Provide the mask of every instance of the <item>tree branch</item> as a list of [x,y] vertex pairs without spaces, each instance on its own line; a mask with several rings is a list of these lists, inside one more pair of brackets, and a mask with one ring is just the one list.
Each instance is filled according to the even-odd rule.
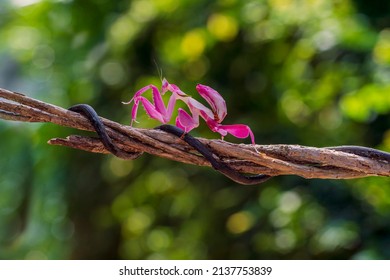
[[[344,151],[334,150],[330,148],[318,148],[295,145],[256,145],[256,150],[253,145],[241,144],[235,144],[220,140],[212,140],[197,138],[223,161],[239,172],[255,174],[264,174],[273,176],[282,175],[297,175],[305,178],[344,179],[372,176],[390,176],[390,163],[388,159],[365,156]],[[101,117],[109,135],[117,146],[127,152],[142,152],[180,162],[202,166],[211,166],[209,162],[182,140],[168,133],[155,129],[141,129],[123,125]],[[79,114],[54,105],[37,100],[16,92],[0,89],[0,118],[11,121],[34,122],[48,122],[63,126],[81,130],[94,131],[88,120]],[[107,154],[108,152],[98,138],[73,135],[64,139],[56,138],[49,140],[48,144],[65,146],[90,152]]]

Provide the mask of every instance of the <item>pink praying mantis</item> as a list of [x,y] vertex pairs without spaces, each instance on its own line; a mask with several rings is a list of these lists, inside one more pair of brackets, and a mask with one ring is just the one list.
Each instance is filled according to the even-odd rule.
[[[156,128],[179,137],[210,162],[213,168],[232,180],[238,183],[248,185],[259,184],[268,180],[273,176],[262,174],[251,176],[241,173],[222,160],[208,147],[196,138],[187,133],[199,125],[199,117],[203,118],[211,130],[220,134],[222,138],[229,133],[239,138],[246,138],[250,136],[253,144],[255,145],[254,136],[250,128],[246,125],[241,124],[229,125],[222,125],[221,123],[226,116],[227,112],[226,103],[220,94],[212,88],[204,85],[198,84],[196,88],[199,93],[207,102],[211,107],[211,109],[206,107],[180,90],[180,88],[164,79],[162,83],[161,93],[156,86],[152,85],[145,86],[139,90],[129,102],[123,102],[126,104],[134,103],[132,110],[132,123],[136,121],[136,117],[139,105],[141,103],[150,117],[164,123]],[[118,148],[110,137],[106,130],[105,126],[94,109],[90,106],[86,104],[79,104],[69,108],[69,110],[80,113],[89,120],[99,136],[105,148],[116,156],[125,159],[135,159],[143,152],[133,152],[129,153]],[[176,126],[166,124],[172,117],[174,107],[177,100],[183,101],[188,107],[191,114],[179,107]],[[152,89],[153,103],[141,95],[150,89]],[[172,93],[167,105],[164,104],[162,97],[168,91]]]
[[[161,91],[154,85],[148,85],[137,91],[131,100],[127,102],[123,102],[123,104],[130,104],[134,102],[131,113],[132,120],[131,124],[136,121],[137,112],[140,103],[142,104],[146,112],[151,118],[159,121],[164,124],[168,123],[171,120],[174,108],[177,100],[181,100],[188,106],[190,113],[181,108],[178,109],[178,115],[176,119],[176,125],[186,133],[199,126],[199,117],[203,118],[208,126],[212,131],[220,134],[223,139],[228,133],[238,138],[246,138],[250,136],[252,144],[255,144],[255,140],[254,135],[249,126],[242,124],[225,125],[221,124],[227,114],[227,110],[226,103],[222,96],[214,89],[206,85],[198,84],[196,87],[197,92],[204,98],[211,108],[208,108],[193,98],[186,94],[175,84],[171,84],[163,78]],[[170,91],[172,94],[166,107],[161,96]],[[153,102],[150,101],[142,95],[151,88],[152,92]]]

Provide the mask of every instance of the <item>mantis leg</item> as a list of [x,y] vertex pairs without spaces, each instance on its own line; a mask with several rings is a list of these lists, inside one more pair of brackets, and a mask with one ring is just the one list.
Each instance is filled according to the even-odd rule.
[[[133,106],[131,116],[132,114],[132,124],[136,119],[139,103],[141,102],[146,112],[150,117],[159,121],[162,123],[166,123],[170,121],[172,114],[177,99],[177,95],[174,91],[169,100],[167,107],[165,106],[163,101],[162,96],[166,91],[165,89],[161,94],[156,86],[152,85],[148,85],[137,91],[133,98],[128,102],[123,102],[123,104],[129,104],[134,101],[134,105]],[[152,91],[153,103],[141,95],[149,89],[153,90]]]

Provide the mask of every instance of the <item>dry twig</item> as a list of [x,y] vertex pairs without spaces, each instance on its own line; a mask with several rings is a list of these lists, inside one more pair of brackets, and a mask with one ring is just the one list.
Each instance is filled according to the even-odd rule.
[[[252,145],[240,144],[234,144],[220,140],[197,139],[207,146],[223,161],[239,172],[255,174],[264,174],[273,176],[282,175],[296,175],[306,178],[344,179],[371,176],[390,176],[390,160],[379,159],[326,148],[318,148],[295,145],[256,145],[257,153]],[[101,118],[106,127],[108,133],[118,147],[128,152],[145,152],[157,156],[180,162],[202,166],[211,166],[209,162],[200,155],[190,146],[183,141],[172,135],[159,130],[151,129],[141,129],[119,124],[107,119]],[[12,91],[0,89],[0,118],[13,121],[32,122],[49,122],[59,125],[83,130],[94,131],[94,129],[86,119],[79,114],[48,103],[43,102]],[[64,139],[60,138],[55,138],[48,141],[49,144],[66,146],[95,153],[109,153],[97,138],[73,135]]]

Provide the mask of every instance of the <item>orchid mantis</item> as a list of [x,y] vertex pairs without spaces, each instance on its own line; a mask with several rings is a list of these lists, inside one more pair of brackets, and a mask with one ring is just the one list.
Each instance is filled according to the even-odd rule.
[[[134,102],[132,109],[132,124],[136,119],[139,105],[142,104],[149,116],[163,123],[164,124],[156,128],[179,137],[191,146],[208,160],[213,168],[232,180],[238,183],[248,185],[259,184],[268,180],[273,176],[262,174],[251,176],[241,173],[222,160],[196,138],[187,133],[198,126],[200,117],[204,119],[211,130],[218,133],[223,137],[230,134],[238,138],[244,138],[251,137],[252,144],[255,144],[254,136],[250,128],[246,125],[241,124],[229,125],[222,125],[221,123],[226,116],[227,110],[225,101],[219,93],[210,87],[204,85],[198,84],[196,88],[198,92],[207,102],[211,108],[208,108],[201,103],[186,94],[177,86],[163,79],[161,91],[154,85],[149,85],[144,87],[137,91],[132,99],[124,104],[129,104]],[[143,152],[127,152],[119,148],[112,140],[106,130],[105,126],[94,109],[90,106],[86,104],[78,104],[68,109],[77,112],[85,116],[90,122],[96,131],[106,149],[116,156],[125,159],[136,159]],[[173,111],[177,100],[180,100],[188,106],[190,113],[181,108],[178,109],[178,115],[176,119],[176,126],[166,125],[172,117]],[[152,90],[153,102],[142,96],[147,90]],[[166,106],[163,101],[162,96],[168,91],[172,93]]]
[[[176,125],[186,133],[199,126],[199,117],[205,120],[206,124],[212,131],[220,134],[222,138],[228,134],[230,134],[238,138],[247,138],[249,135],[252,143],[255,144],[254,134],[248,126],[243,124],[223,125],[221,123],[227,115],[227,110],[226,103],[222,96],[215,90],[208,86],[199,84],[196,87],[197,92],[204,98],[211,108],[208,108],[193,98],[183,92],[179,87],[174,84],[170,84],[166,79],[163,78],[161,92],[155,85],[149,85],[144,87],[137,91],[131,100],[127,102],[122,102],[125,104],[130,104],[134,102],[131,113],[132,119],[131,123],[136,122],[136,118],[139,105],[142,104],[146,112],[150,117],[159,121],[164,124],[168,123],[172,119],[173,110],[177,100],[180,100],[186,104],[190,113],[181,108],[178,109],[178,115],[176,119]],[[153,103],[142,96],[147,90],[152,90]],[[167,92],[172,92],[167,105],[165,107],[162,97]]]

